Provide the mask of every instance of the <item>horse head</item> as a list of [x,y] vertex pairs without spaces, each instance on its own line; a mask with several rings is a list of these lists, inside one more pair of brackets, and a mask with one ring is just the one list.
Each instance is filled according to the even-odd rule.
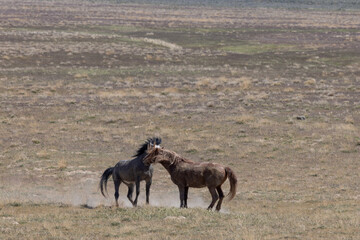
[[143,145],[141,145],[139,149],[137,151],[135,155],[132,156],[135,157],[143,157],[143,154],[146,153],[146,152],[148,148],[149,143],[152,148],[154,146],[159,148],[162,141],[163,140],[159,137],[154,137],[152,138],[148,138]]
[[155,145],[155,148],[160,148],[160,145],[162,141],[162,139],[158,137],[154,137],[150,139],[148,139],[148,144],[150,144],[153,148]]
[[150,164],[158,162],[158,158],[157,157],[162,153],[164,148],[159,145],[155,144],[153,144],[149,142],[147,146],[147,152],[146,150],[147,155],[144,157],[143,161],[144,163],[149,165]]

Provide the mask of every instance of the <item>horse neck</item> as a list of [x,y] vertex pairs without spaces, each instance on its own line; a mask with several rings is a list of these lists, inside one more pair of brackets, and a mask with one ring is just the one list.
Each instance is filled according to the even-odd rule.
[[171,161],[161,161],[160,163],[170,174],[171,175],[175,166],[174,165],[169,162]]
[[141,154],[140,156],[138,156],[132,160],[133,162],[145,164],[143,162],[143,160],[146,155],[146,153]]
[[193,163],[193,161],[182,157],[173,152],[168,151],[166,152],[165,153],[165,159],[167,159],[167,161],[172,162],[170,159],[173,158],[173,163],[171,163],[171,165],[173,164],[177,164],[182,162],[189,163]]

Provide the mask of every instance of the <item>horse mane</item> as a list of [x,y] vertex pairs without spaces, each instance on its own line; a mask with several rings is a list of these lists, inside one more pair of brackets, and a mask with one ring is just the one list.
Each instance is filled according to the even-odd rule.
[[183,157],[179,155],[175,152],[169,150],[165,150],[163,149],[167,154],[168,152],[168,155],[171,165],[180,163],[181,162],[189,163],[193,163],[195,162],[191,160]]
[[162,140],[161,139],[160,137],[152,137],[154,138],[149,138],[140,146],[135,155],[131,156],[134,157],[138,157],[145,153],[146,152],[148,143],[154,144],[155,142],[155,145],[160,145]]

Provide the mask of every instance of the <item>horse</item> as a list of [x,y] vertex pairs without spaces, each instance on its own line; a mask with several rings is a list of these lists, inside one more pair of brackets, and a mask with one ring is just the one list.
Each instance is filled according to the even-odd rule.
[[232,169],[216,163],[204,162],[198,163],[180,156],[174,152],[161,147],[154,147],[149,145],[147,152],[143,162],[147,165],[155,163],[160,163],[167,170],[171,177],[172,182],[178,186],[180,197],[180,208],[187,208],[188,191],[189,187],[198,188],[207,187],[212,195],[212,200],[207,210],[212,210],[213,207],[217,200],[219,200],[216,206],[216,210],[220,211],[222,202],[224,198],[224,194],[221,187],[228,177],[230,184],[230,191],[228,195],[227,194],[229,201],[235,197],[237,185],[237,178]]
[[[114,167],[110,167],[104,171],[101,177],[100,184],[100,191],[105,198],[104,189],[107,194],[107,182],[110,176],[112,176],[114,183],[115,189],[115,193],[114,195],[116,203],[116,207],[118,207],[119,189],[121,182],[125,183],[127,185],[128,189],[127,197],[134,207],[138,206],[137,205],[138,197],[140,193],[140,181],[146,180],[146,203],[149,204],[150,187],[152,183],[153,167],[149,164],[144,164],[143,159],[146,155],[147,148],[152,146],[159,147],[161,143],[161,138],[154,137],[146,140],[144,144],[138,149],[132,160],[122,160],[117,163]],[[136,195],[135,200],[132,200],[132,196],[134,189],[134,183],[136,187]]]

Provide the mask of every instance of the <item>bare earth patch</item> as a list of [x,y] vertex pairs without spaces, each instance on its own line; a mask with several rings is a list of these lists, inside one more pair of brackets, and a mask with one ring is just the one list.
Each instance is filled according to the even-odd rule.
[[[333,11],[322,9],[235,8],[102,3],[59,1],[0,1],[0,239],[118,239],[169,239],[346,239],[357,239],[360,234],[360,174],[360,124],[360,12],[356,10]],[[189,189],[189,209],[180,209],[177,189],[164,169],[156,164],[149,206],[145,206],[145,184],[141,189],[140,208],[130,208],[124,185],[120,189],[121,208],[115,210],[112,182],[109,182],[109,198],[103,198],[98,189],[99,178],[103,171],[121,159],[129,159],[144,140],[155,135],[162,136],[164,146],[196,161],[218,162],[231,167],[238,176],[238,194],[231,202],[224,202],[222,213],[206,212],[206,208],[211,200],[207,189]],[[225,182],[225,194],[229,189],[229,184]]]

